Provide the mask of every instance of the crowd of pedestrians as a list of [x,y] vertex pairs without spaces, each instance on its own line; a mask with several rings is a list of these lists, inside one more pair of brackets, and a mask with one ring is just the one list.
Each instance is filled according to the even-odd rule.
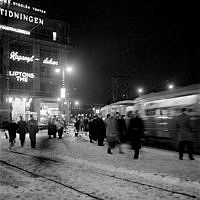
[[[144,123],[137,110],[136,111],[132,111],[128,113],[126,117],[118,112],[113,111],[107,115],[106,119],[103,120],[101,115],[96,115],[92,118],[91,116],[88,120],[84,120],[83,118],[78,118],[75,123],[75,136],[78,136],[79,131],[89,131],[89,135],[90,143],[97,142],[98,146],[104,146],[104,142],[107,142],[107,153],[112,155],[112,149],[118,147],[120,155],[124,153],[122,149],[122,143],[126,143],[130,145],[131,149],[135,150],[133,158],[138,160],[140,150],[142,146],[142,139],[145,140],[145,128]],[[179,159],[182,160],[183,158],[183,153],[186,146],[188,151],[188,155],[190,160],[194,160],[193,153],[193,138],[191,129],[192,129],[190,122],[190,117],[186,114],[186,110],[184,107],[182,110],[182,114],[177,117],[175,121],[176,121],[176,132],[178,136],[179,150]],[[82,123],[84,128],[81,127],[81,121]]]
[[57,132],[58,134],[59,139],[62,139],[64,128],[66,128],[66,122],[60,117],[56,117],[55,115],[51,118],[50,116],[48,123],[48,131],[49,139],[52,139],[52,135],[54,139],[55,138],[57,137]]
[[[107,153],[112,155],[112,149],[118,147],[120,155],[124,153],[122,149],[122,143],[128,143],[134,151],[134,159],[138,159],[141,146],[141,139],[145,137],[145,130],[144,123],[142,119],[139,115],[138,111],[132,112],[134,111],[129,112],[126,117],[117,112],[113,110],[110,114],[107,115],[106,119],[103,120],[100,114],[90,118],[78,117],[74,123],[75,129],[75,137],[77,137],[80,131],[89,132],[90,143],[97,142],[98,146],[104,146],[105,142],[107,142]],[[28,132],[30,140],[31,148],[36,148],[36,135],[39,130],[37,121],[33,117],[33,115],[30,115],[30,119],[26,122],[20,115],[18,122],[13,121],[4,123],[3,128],[8,130],[9,138],[9,150],[14,146],[17,132],[19,135],[19,139],[22,148],[24,146],[26,135]],[[193,152],[193,144],[192,127],[190,121],[190,117],[186,114],[186,110],[184,107],[181,114],[176,119],[176,132],[178,136],[179,150],[179,159],[182,160],[185,147],[187,147],[189,159],[194,161]],[[58,139],[62,139],[64,129],[66,128],[66,122],[60,117],[52,116],[54,117],[49,118],[48,125],[48,133],[49,139],[56,138],[58,134]],[[7,134],[5,138],[8,138]]]
[[30,120],[27,121],[27,123],[24,121],[22,116],[19,117],[19,121],[17,122],[13,121],[9,122],[5,122],[3,125],[3,128],[8,130],[9,140],[9,149],[11,150],[14,145],[16,138],[17,133],[19,134],[19,138],[21,146],[22,147],[23,147],[25,142],[26,134],[29,133],[30,142],[31,144],[31,148],[36,148],[36,135],[39,130],[37,121],[33,118],[33,115],[30,115]]
[[[106,119],[103,120],[101,115],[96,115],[93,117],[88,118],[90,119],[85,119],[81,117],[77,118],[75,124],[74,122],[75,130],[75,136],[77,137],[80,131],[88,131],[89,135],[90,143],[92,143],[96,141],[98,146],[104,146],[105,140],[107,143],[107,147],[108,145],[107,152],[108,154],[112,154],[112,150],[116,147],[118,147],[120,155],[124,153],[122,149],[122,143],[128,142],[135,151],[134,159],[138,159],[139,157],[139,149],[141,148],[141,144],[140,139],[145,136],[144,135],[144,127],[142,119],[139,117],[138,113],[133,114],[128,117],[130,118],[129,123],[126,122],[124,114],[123,116],[118,112],[114,111],[107,115]],[[80,125],[83,124],[83,127]]]

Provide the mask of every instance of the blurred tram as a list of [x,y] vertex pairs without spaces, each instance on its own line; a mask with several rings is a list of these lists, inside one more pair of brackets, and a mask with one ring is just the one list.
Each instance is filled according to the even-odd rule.
[[187,109],[187,113],[190,117],[192,132],[194,139],[194,151],[200,153],[200,84],[196,84],[185,87],[179,88],[174,88],[173,90],[154,93],[147,94],[137,98],[133,100],[120,101],[103,107],[101,110],[102,115],[105,116],[113,109],[128,117],[128,112],[138,110],[140,115],[144,121],[145,126],[146,144],[157,146],[165,148],[176,149],[178,148],[178,139],[176,129],[176,117],[181,114],[181,110],[183,107]]

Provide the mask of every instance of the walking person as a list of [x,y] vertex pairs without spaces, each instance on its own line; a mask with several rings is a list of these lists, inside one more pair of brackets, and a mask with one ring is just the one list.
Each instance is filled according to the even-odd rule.
[[100,116],[97,115],[97,117],[96,115],[93,121],[93,128],[94,134],[96,137],[98,142],[98,146],[104,146],[104,144],[103,143],[106,136],[106,131],[105,124],[103,120]]
[[17,122],[18,126],[18,131],[17,132],[19,133],[19,137],[21,145],[22,148],[24,145],[26,135],[27,129],[27,125],[25,121],[23,120],[22,116],[18,117],[21,119]]
[[75,127],[75,137],[78,137],[79,132],[80,128],[80,119],[78,118],[75,123],[74,125]]
[[32,114],[30,115],[30,119],[27,123],[27,126],[28,130],[31,143],[31,148],[36,148],[36,134],[38,131],[38,124],[36,120],[34,119]]
[[141,138],[144,137],[144,125],[143,121],[139,116],[138,111],[136,111],[134,117],[133,112],[131,118],[129,122],[128,133],[128,138],[130,142],[132,149],[134,149],[135,153],[134,154],[134,159],[138,159],[139,157],[139,151],[141,148]]
[[185,147],[187,147],[189,159],[192,160],[194,160],[193,153],[193,135],[191,129],[190,116],[186,114],[186,108],[182,108],[181,113],[182,114],[178,116],[176,120],[176,124],[178,136],[179,148],[179,159],[182,160],[183,158],[183,154]]
[[57,128],[59,139],[63,139],[62,138],[64,127],[64,121],[62,119],[58,119],[57,124],[56,122]]
[[52,139],[51,135],[53,135],[54,138],[56,138],[57,128],[56,123],[57,119],[56,121],[56,117],[54,114],[53,118],[49,118],[48,125],[48,131],[49,139]]
[[123,153],[121,146],[120,137],[120,130],[118,118],[116,114],[112,112],[109,118],[106,119],[106,136],[108,144],[107,154],[108,152],[108,154],[112,154],[111,149],[115,148],[115,146],[118,146],[119,150],[119,153]]
[[11,121],[11,122],[7,124],[5,128],[8,130],[9,138],[9,143],[10,143],[9,147],[10,151],[14,145],[16,137],[16,134],[18,127],[17,123],[15,121]]
[[126,142],[127,130],[125,118],[125,115],[120,115],[119,111],[118,113],[117,111],[117,117],[119,122],[120,136],[120,141],[121,143],[125,143]]

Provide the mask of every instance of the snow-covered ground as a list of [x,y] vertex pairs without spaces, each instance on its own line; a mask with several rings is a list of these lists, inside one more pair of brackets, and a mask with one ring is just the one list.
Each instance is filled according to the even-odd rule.
[[95,143],[89,143],[87,139],[88,136],[83,133],[81,137],[75,138],[72,129],[69,134],[65,134],[63,139],[48,139],[46,131],[40,131],[37,136],[37,149],[30,149],[30,142],[27,134],[25,146],[21,149],[18,138],[12,151],[8,151],[8,141],[3,134],[0,134],[0,200],[23,199],[73,199],[132,199],[192,199],[200,199],[200,160],[199,156],[195,156],[195,161],[189,161],[186,154],[184,160],[178,160],[178,155],[174,152],[149,148],[142,148],[139,160],[133,160],[133,152],[127,145],[123,145],[123,150],[126,154],[119,154],[117,148],[114,150],[112,155],[106,154],[106,146],[100,147]]

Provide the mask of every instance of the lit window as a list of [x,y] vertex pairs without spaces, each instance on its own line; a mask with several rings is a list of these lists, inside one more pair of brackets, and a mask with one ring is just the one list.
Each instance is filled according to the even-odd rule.
[[55,32],[53,32],[53,41],[56,41],[57,37],[57,33]]

